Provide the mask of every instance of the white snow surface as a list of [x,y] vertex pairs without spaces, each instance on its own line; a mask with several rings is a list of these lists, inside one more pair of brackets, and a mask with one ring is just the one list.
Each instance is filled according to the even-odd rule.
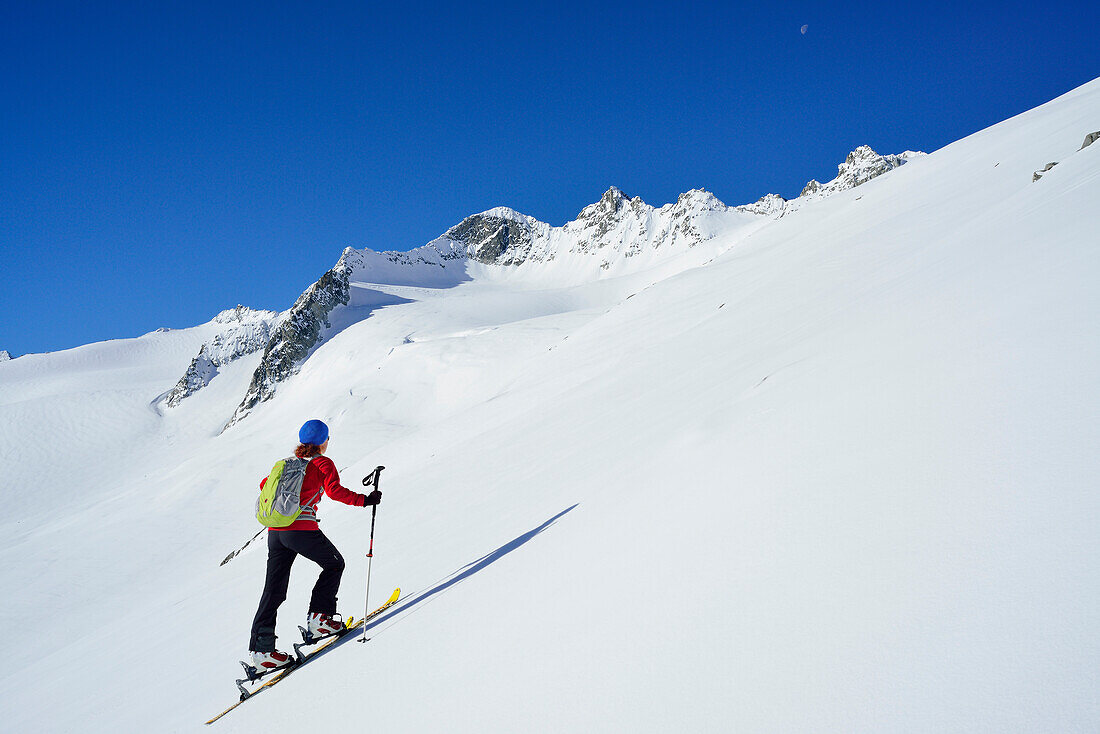
[[[372,627],[367,645],[348,642],[212,725],[221,732],[389,731],[1087,732],[1100,722],[1100,380],[1100,206],[1100,146],[1077,149],[1100,115],[1099,80],[858,186],[747,229],[736,222],[701,245],[597,278],[568,263],[546,276],[530,261],[518,272],[462,261],[462,277],[415,283],[381,276],[354,284],[360,298],[399,296],[325,341],[271,400],[219,435],[259,361],[258,353],[228,363],[205,389],[161,415],[154,403],[224,325],[212,323],[0,363],[0,449],[4,470],[0,618],[8,632],[0,691],[5,732],[193,731],[232,702],[266,563],[259,541],[224,567],[219,561],[258,530],[251,511],[259,479],[293,448],[299,424],[316,416],[331,426],[330,453],[351,488],[378,463],[384,465],[371,586],[372,606],[400,585],[409,600]],[[321,525],[347,559],[339,606],[357,616],[363,607],[369,512],[325,500]],[[316,567],[299,559],[278,621],[282,647],[289,648],[303,619]],[[1032,172],[1051,159],[1061,163],[1033,184]]]

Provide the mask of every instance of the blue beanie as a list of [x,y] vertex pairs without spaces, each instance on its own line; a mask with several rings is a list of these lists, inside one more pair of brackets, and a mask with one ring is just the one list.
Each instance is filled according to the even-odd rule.
[[299,432],[299,439],[302,444],[311,444],[321,446],[328,438],[329,434],[329,430],[326,424],[319,420],[315,419],[306,422],[301,428]]

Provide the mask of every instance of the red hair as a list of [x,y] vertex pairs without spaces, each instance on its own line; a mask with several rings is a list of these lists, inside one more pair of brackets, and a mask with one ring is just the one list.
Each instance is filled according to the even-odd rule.
[[315,444],[299,444],[295,450],[295,456],[298,458],[310,458],[321,455],[321,447]]

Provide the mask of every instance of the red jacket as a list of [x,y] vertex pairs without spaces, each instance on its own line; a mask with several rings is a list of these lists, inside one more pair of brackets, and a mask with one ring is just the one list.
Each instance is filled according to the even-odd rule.
[[[269,529],[274,531],[293,530],[319,530],[316,516],[316,508],[322,494],[326,494],[333,499],[342,503],[354,506],[365,506],[366,496],[344,487],[340,484],[338,472],[332,460],[321,455],[313,458],[306,470],[301,490],[301,502],[302,512],[294,522],[285,527]],[[267,476],[260,481],[261,490],[266,482]]]

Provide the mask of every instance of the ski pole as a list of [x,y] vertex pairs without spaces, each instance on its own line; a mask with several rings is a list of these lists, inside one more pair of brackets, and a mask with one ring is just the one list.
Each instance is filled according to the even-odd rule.
[[266,528],[262,527],[255,535],[240,548],[230,553],[219,565],[224,565],[245,550],[249,544],[257,538]]
[[[368,564],[364,605],[364,621],[369,615],[369,591],[373,553],[373,545],[375,529],[375,524],[378,504],[372,506],[372,516],[369,547],[367,555]],[[386,467],[378,465],[374,471],[363,479],[363,486],[368,487],[373,486],[375,490],[379,489],[381,471]],[[367,642],[365,622],[364,627],[363,635],[359,642]]]

